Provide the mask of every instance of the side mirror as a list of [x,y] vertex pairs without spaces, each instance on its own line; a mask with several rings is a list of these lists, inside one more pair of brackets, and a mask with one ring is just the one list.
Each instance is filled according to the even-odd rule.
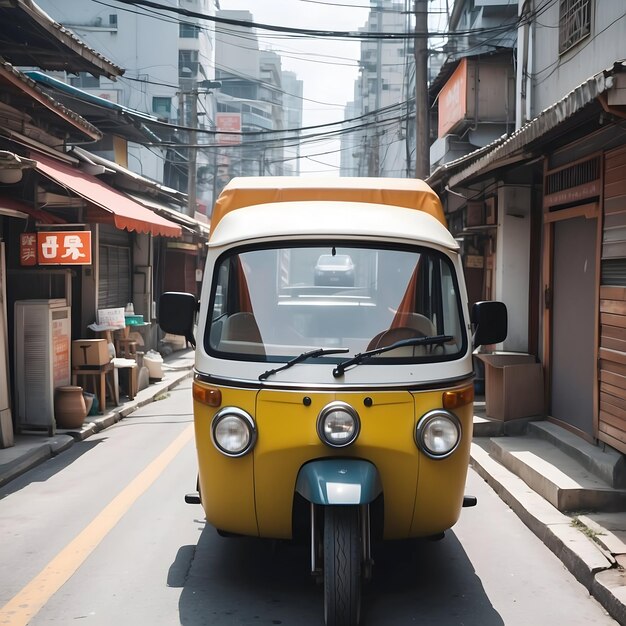
[[474,304],[471,313],[471,319],[474,329],[473,343],[474,347],[498,343],[506,339],[507,333],[508,319],[506,306],[502,302],[492,301],[482,301]]
[[161,329],[167,333],[184,336],[187,341],[195,348],[195,339],[193,331],[198,307],[198,300],[193,294],[180,292],[166,292],[161,295],[159,299],[159,307],[158,322]]

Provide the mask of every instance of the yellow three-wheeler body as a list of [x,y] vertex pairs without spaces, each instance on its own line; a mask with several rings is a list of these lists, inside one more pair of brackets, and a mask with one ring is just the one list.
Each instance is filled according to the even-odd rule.
[[471,328],[458,244],[448,231],[439,199],[423,181],[383,179],[341,179],[254,178],[232,180],[215,203],[199,310],[191,294],[165,294],[160,301],[161,328],[197,341],[193,394],[200,497],[208,522],[224,533],[283,539],[310,537],[311,572],[324,579],[325,619],[327,625],[357,624],[360,616],[360,581],[372,575],[371,538],[400,539],[440,535],[457,521],[462,506],[476,501],[464,495],[472,432],[473,388],[472,350],[476,344],[501,342],[505,317],[498,303],[480,303],[473,314],[476,328]]
[[[384,539],[432,536],[450,527],[458,520],[463,499],[472,429],[472,402],[454,409],[461,423],[464,439],[454,455],[442,460],[433,460],[418,451],[413,436],[418,418],[430,410],[442,407],[443,387],[433,391],[313,392],[305,389],[291,391],[228,388],[221,386],[223,404],[242,407],[255,417],[259,434],[253,453],[241,458],[227,458],[211,444],[211,421],[217,409],[196,401],[194,408],[201,492],[207,520],[217,528],[246,535],[287,539],[292,537],[292,520],[295,485],[300,468],[311,460],[329,456],[369,459],[379,471],[384,495]],[[316,431],[316,418],[322,407],[335,400],[342,400],[357,408],[361,419],[361,431],[357,444],[347,450],[330,450],[320,440]],[[465,385],[449,388],[465,392],[465,398],[472,397],[469,380]],[[214,387],[196,379],[194,386],[209,388]],[[307,406],[303,401],[306,396],[312,402]],[[366,397],[372,400],[371,406],[366,406]]]

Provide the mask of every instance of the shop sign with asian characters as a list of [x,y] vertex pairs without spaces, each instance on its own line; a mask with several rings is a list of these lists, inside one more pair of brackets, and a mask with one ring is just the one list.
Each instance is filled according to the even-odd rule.
[[40,231],[36,233],[22,233],[20,237],[20,264],[24,266],[45,265],[90,265],[92,261],[91,246],[91,231]]

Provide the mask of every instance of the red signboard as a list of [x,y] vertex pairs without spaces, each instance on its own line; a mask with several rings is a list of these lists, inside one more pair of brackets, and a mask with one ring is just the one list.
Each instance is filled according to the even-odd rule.
[[459,65],[439,93],[438,102],[438,137],[441,138],[447,134],[458,122],[464,119],[467,112],[467,59],[462,59]]
[[91,231],[40,231],[36,234],[37,240],[37,259],[38,265],[90,265],[92,261],[91,246]]
[[37,233],[20,233],[20,266],[35,266],[37,263]]
[[[217,143],[224,145],[232,145],[241,143],[241,135],[240,135],[242,127],[241,114],[237,113],[216,113],[216,126],[217,130],[222,132],[217,134]],[[230,134],[222,134],[227,131]]]

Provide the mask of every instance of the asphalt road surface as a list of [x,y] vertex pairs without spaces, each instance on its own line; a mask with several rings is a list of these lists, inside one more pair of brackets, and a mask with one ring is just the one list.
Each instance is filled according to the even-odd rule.
[[[160,400],[137,411],[118,424],[76,445],[0,489],[0,624],[21,625],[149,626],[272,625],[318,626],[323,623],[323,591],[308,575],[308,548],[287,543],[240,538],[222,538],[204,522],[200,505],[185,505],[183,495],[195,488],[196,463],[192,431],[190,381],[185,382]],[[467,492],[479,497],[478,507],[463,510],[460,522],[440,542],[397,542],[376,546],[374,580],[364,588],[363,626],[411,625],[446,626],[583,626],[616,624],[552,554],[478,476],[470,470]]]

